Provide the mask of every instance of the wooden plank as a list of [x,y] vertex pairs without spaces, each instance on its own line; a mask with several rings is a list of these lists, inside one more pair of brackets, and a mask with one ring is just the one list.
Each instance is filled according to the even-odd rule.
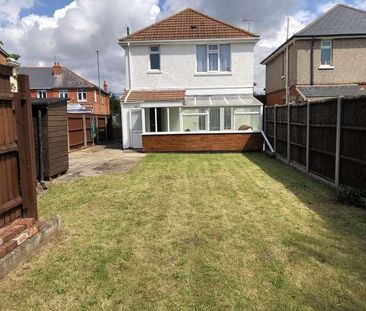
[[3,213],[8,211],[22,204],[23,204],[22,198],[19,196],[5,203],[0,204],[0,213]]
[[0,154],[10,153],[11,152],[18,151],[18,147],[16,143],[12,143],[10,144],[4,145],[0,145]]

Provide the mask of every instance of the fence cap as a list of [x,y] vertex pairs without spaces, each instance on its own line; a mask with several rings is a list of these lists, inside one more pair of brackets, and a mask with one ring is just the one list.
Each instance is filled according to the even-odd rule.
[[44,98],[42,99],[32,99],[32,105],[33,107],[40,106],[44,106],[42,107],[49,106],[55,104],[63,104],[67,105],[67,99],[65,98]]

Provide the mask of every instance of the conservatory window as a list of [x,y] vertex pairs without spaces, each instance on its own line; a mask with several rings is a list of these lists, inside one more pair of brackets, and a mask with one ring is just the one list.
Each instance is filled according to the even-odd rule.
[[183,113],[183,131],[188,132],[192,132],[203,131],[207,130],[207,109],[204,109],[201,108],[197,109],[185,109]]
[[260,129],[261,124],[260,121],[261,116],[260,115],[260,108],[258,107],[252,106],[254,107],[245,107],[235,108],[234,121],[235,126],[235,130],[248,130],[252,129],[255,130]]

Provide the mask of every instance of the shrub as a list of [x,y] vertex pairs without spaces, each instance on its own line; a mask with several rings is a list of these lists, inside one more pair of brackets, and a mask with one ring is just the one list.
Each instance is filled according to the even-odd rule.
[[338,192],[338,199],[343,203],[345,203],[353,205],[357,207],[364,208],[366,208],[364,193],[360,191],[352,189],[348,189],[344,188],[345,189],[339,189]]

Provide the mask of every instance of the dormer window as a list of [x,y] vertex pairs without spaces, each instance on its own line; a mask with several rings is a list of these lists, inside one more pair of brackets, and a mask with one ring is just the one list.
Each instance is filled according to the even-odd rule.
[[231,55],[230,44],[210,44],[208,45],[197,45],[197,52],[196,57],[197,67],[196,69],[198,73],[211,72],[231,72]]
[[150,47],[150,70],[160,70],[160,47],[158,46],[154,46]]

